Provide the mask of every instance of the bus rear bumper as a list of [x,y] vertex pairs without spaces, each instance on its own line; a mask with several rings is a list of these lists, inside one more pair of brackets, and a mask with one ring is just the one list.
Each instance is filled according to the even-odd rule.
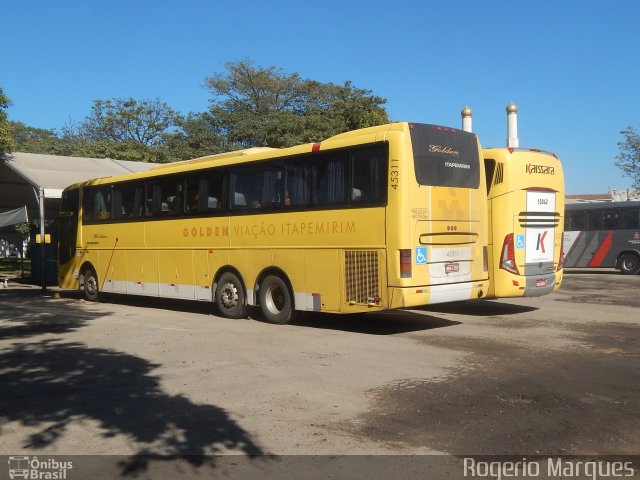
[[556,284],[556,276],[555,272],[550,274],[530,276],[526,277],[526,284],[523,297],[534,297],[546,295],[551,293],[555,290]]
[[389,287],[390,308],[408,308],[440,303],[477,299],[486,297],[489,285],[488,280],[477,282],[467,282],[451,284],[435,285],[415,287]]

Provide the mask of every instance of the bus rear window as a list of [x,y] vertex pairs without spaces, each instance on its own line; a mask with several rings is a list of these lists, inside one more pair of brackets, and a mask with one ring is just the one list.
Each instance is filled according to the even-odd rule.
[[474,134],[454,129],[424,124],[412,124],[410,129],[416,176],[419,185],[470,188],[478,189],[480,176],[478,144]]

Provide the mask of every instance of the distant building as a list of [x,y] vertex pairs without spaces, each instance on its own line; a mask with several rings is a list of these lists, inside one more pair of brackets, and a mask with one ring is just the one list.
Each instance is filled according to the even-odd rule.
[[574,194],[565,196],[565,203],[571,204],[580,203],[593,203],[600,202],[623,201],[640,201],[640,189],[610,189],[609,193],[593,194]]
[[614,201],[640,201],[640,189],[610,189],[611,196]]
[[577,194],[565,195],[565,203],[569,204],[576,203],[583,203],[606,202],[612,202],[612,197],[610,193],[602,193],[600,194]]

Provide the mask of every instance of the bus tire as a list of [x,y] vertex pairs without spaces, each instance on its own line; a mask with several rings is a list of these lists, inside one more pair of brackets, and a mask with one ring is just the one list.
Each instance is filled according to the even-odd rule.
[[227,318],[238,319],[244,317],[246,304],[244,290],[242,283],[236,274],[232,272],[224,272],[218,280],[215,295],[216,304],[222,316]]
[[90,266],[87,266],[83,273],[83,296],[87,301],[96,302],[98,299],[99,286],[97,274],[96,274],[94,269]]
[[259,289],[259,301],[261,310],[266,320],[275,324],[287,324],[293,320],[295,313],[292,296],[291,292],[286,282],[278,275],[267,275],[261,283]]
[[630,275],[634,275],[640,273],[640,259],[637,254],[633,253],[624,253],[620,258],[618,264],[620,270],[622,274]]

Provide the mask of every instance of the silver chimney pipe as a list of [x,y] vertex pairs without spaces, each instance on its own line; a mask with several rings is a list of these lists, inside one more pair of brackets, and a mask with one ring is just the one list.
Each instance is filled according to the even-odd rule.
[[471,108],[467,105],[465,105],[461,111],[462,119],[462,130],[468,132],[472,132],[472,112]]
[[519,146],[518,132],[517,121],[517,106],[511,101],[506,108],[507,114],[507,148],[518,148]]

